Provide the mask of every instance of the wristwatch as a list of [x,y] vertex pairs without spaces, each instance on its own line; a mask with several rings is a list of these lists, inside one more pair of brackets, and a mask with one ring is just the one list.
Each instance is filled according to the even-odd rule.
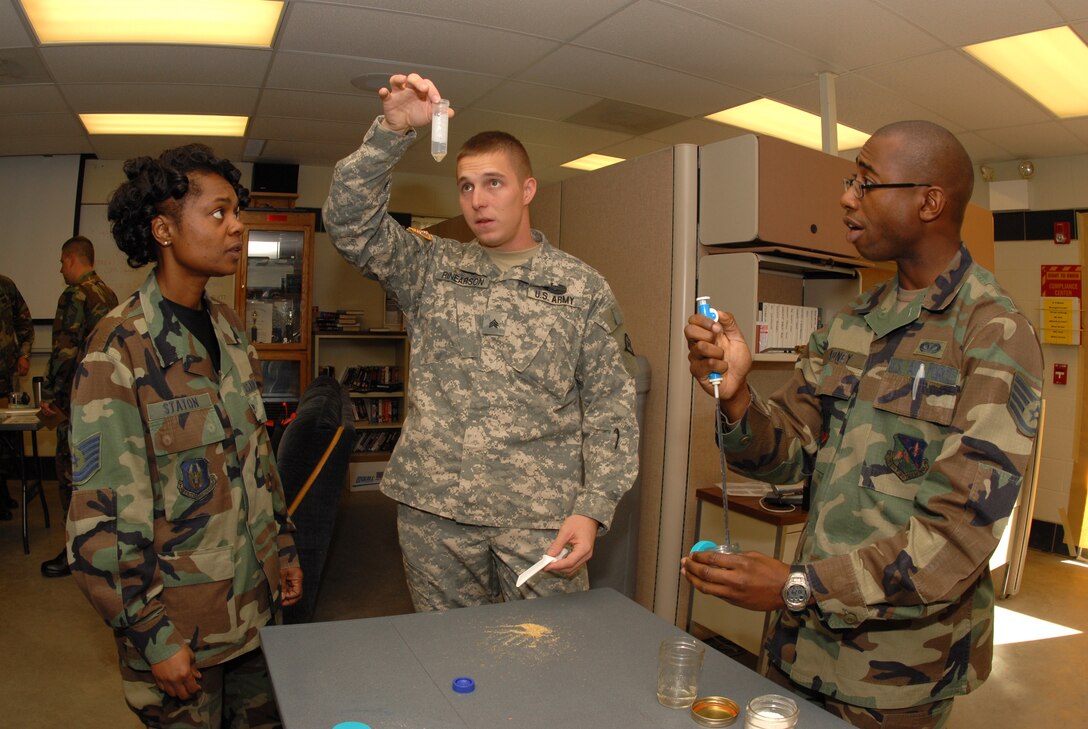
[[793,565],[782,590],[782,596],[786,606],[790,610],[796,612],[805,609],[811,596],[811,591],[805,567],[801,565]]

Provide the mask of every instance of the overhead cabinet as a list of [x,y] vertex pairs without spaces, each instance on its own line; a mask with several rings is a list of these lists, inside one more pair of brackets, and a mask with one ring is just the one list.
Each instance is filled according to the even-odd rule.
[[843,178],[855,174],[854,162],[770,137],[747,134],[699,148],[699,241],[705,246],[752,246],[758,244],[772,244],[805,251],[855,258],[857,252],[846,240],[839,199],[843,191]]

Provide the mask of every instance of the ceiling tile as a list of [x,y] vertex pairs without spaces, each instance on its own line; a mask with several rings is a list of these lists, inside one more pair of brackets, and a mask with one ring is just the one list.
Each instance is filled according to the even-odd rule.
[[355,123],[261,116],[251,120],[247,130],[247,137],[270,140],[295,140],[305,142],[326,142],[350,144],[357,147],[361,142],[372,121],[368,120],[364,123]]
[[43,112],[60,113],[69,111],[62,96],[55,85],[31,85],[0,85],[0,114],[24,113],[39,113]]
[[717,21],[679,9],[642,0],[587,31],[576,40],[577,45],[605,51],[692,74],[759,94],[764,94],[805,82],[825,68],[824,63],[768,39],[741,31],[730,32],[728,42],[722,40],[727,29]]
[[825,62],[820,70],[843,71],[943,49],[944,43],[871,0],[836,0],[832,12],[826,4],[804,0],[777,0],[772,3],[758,3],[747,0],[662,0],[668,4],[687,9],[755,33]]
[[394,61],[408,70],[417,65],[434,66],[493,74],[495,69],[522,69],[556,48],[556,42],[509,31],[499,30],[464,23],[361,8],[305,3],[293,9],[279,35],[278,47],[287,50],[305,51]]
[[1049,0],[1049,3],[1062,15],[1063,19],[1067,22],[1088,21],[1088,0]]
[[356,93],[352,95],[273,89],[262,92],[257,111],[257,116],[267,116],[344,121],[369,124],[383,110],[378,96]]
[[57,83],[156,83],[211,84],[260,87],[273,53],[269,50],[255,49],[157,45],[69,45],[43,47],[40,52]]
[[[834,79],[838,122],[870,134],[886,124],[893,122],[914,119],[927,120],[945,127],[954,133],[962,130],[962,126],[906,99],[900,94],[857,74],[847,74]],[[817,114],[821,114],[819,82],[813,82],[807,85],[776,94],[774,98],[787,104]]]
[[999,117],[1002,124],[1021,125],[1046,121],[1051,117],[1040,105],[1002,79],[959,51],[945,51],[868,69],[859,75],[887,88],[894,89],[906,100],[925,108],[939,104],[943,115],[963,129],[983,129],[993,126]]
[[[550,0],[536,3],[518,2],[495,2],[491,0],[460,0],[453,2],[446,0],[340,0],[339,4],[376,8],[410,14],[461,21],[496,28],[519,31],[524,33],[558,39],[568,39],[631,2],[631,0]],[[311,0],[303,0],[292,5],[302,5]]]
[[688,120],[666,128],[647,133],[643,137],[661,142],[666,145],[687,144],[705,145],[733,137],[746,132],[727,125],[700,118]]
[[255,109],[259,91],[255,88],[172,84],[107,84],[90,83],[62,85],[60,90],[75,113],[193,113],[192,109],[199,109],[201,113],[210,114],[250,116]]
[[[1046,123],[979,131],[980,137],[1007,150],[1017,157],[1038,157],[1059,156],[1073,154],[1088,154],[1088,144],[1079,138],[1057,121],[1044,122]],[[1072,148],[1079,144],[1080,148],[1079,152]]]
[[[18,47],[31,46],[33,42],[32,36],[24,24],[22,15],[15,7],[14,3],[0,3],[0,49],[4,49]],[[4,51],[0,50],[0,57],[4,56]]]
[[36,49],[31,48],[0,49],[0,86],[33,83],[48,83],[53,80],[49,72],[41,60]]
[[40,135],[18,136],[5,135],[0,135],[0,156],[25,156],[92,153],[93,151],[86,135],[54,136]]
[[956,135],[965,148],[973,162],[977,165],[989,161],[1014,158],[1013,153],[999,145],[985,139],[975,132],[963,132]]
[[565,46],[520,75],[519,79],[571,89],[586,94],[615,99],[689,116],[701,116],[750,99],[750,93],[708,80],[697,78],[666,68],[584,48]]
[[506,81],[473,103],[473,108],[503,113],[523,115],[559,121],[600,101],[600,97],[588,95],[543,85],[510,81]]
[[0,136],[18,136],[29,137],[33,136],[76,137],[84,133],[83,127],[68,113],[45,113],[43,114],[6,114],[0,115]]
[[1080,141],[1088,142],[1088,117],[1078,117],[1080,118],[1062,120],[1061,125],[1077,137]]
[[922,2],[903,2],[895,0],[878,0],[881,4],[950,45],[956,47],[1046,28],[1062,23],[1062,19],[1047,0],[1019,0],[1001,3],[999,9],[992,0],[957,0],[953,2],[943,2],[936,0],[926,0]]
[[377,93],[358,89],[350,83],[353,78],[370,74],[379,74],[387,77],[395,73],[411,70],[432,79],[444,97],[450,99],[455,108],[470,104],[503,82],[499,77],[417,65],[406,68],[402,64],[370,59],[327,56],[318,54],[277,52],[267,82],[268,88],[321,91],[343,94],[355,94],[377,100]]

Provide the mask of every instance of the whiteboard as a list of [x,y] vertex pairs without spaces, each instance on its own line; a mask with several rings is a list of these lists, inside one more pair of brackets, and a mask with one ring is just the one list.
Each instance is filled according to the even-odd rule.
[[53,320],[58,298],[66,286],[60,273],[60,250],[62,243],[73,236],[80,164],[80,155],[0,157],[0,249],[0,272],[13,280],[26,301],[33,318]]
[[[141,286],[151,269],[151,264],[138,268],[133,268],[128,265],[126,256],[117,246],[110,232],[110,226],[107,216],[108,205],[104,204],[86,204],[81,206],[80,223],[80,234],[90,239],[95,247],[95,268],[100,277],[114,290],[121,302]],[[222,301],[233,308],[234,294],[234,276],[210,279],[206,288],[209,295]]]

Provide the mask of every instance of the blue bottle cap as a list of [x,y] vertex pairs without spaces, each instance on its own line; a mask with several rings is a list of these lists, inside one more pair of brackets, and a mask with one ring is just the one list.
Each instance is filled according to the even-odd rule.
[[369,725],[363,723],[352,721],[338,723],[331,729],[372,729]]
[[716,550],[717,544],[709,540],[702,540],[693,545],[689,553],[693,553],[701,551],[711,551]]
[[469,677],[458,677],[453,680],[452,685],[453,692],[464,694],[472,693],[475,689],[475,683],[473,679]]

